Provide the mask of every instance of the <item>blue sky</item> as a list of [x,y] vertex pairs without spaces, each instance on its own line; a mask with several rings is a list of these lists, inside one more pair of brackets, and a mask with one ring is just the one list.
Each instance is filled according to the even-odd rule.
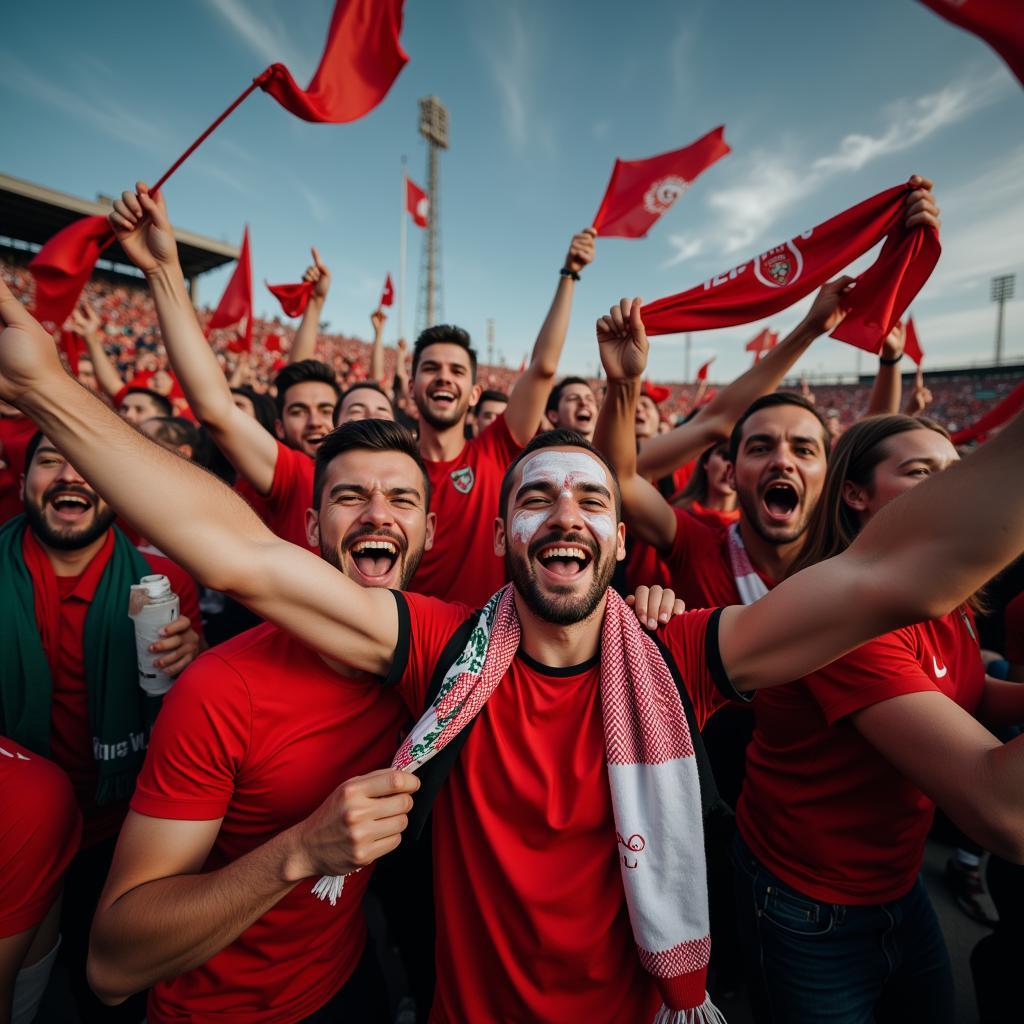
[[[579,286],[563,369],[592,372],[597,362],[593,320],[623,293],[651,299],[683,290],[918,171],[934,177],[943,214],[943,257],[913,309],[929,364],[936,366],[991,359],[995,318],[988,282],[993,273],[1017,273],[1019,298],[1007,307],[1007,356],[1024,359],[1024,93],[992,50],[911,0],[715,4],[712,0],[573,0],[558,4],[545,0],[408,0],[402,39],[411,60],[382,105],[355,125],[320,126],[298,121],[261,92],[253,95],[171,180],[166,191],[173,221],[185,228],[237,243],[249,222],[256,280],[297,281],[315,243],[335,276],[325,315],[335,328],[364,337],[385,273],[397,273],[401,156],[407,155],[411,177],[425,184],[425,146],[416,132],[417,99],[434,92],[450,109],[452,146],[442,157],[441,216],[446,318],[469,328],[483,348],[487,318],[495,319],[497,347],[514,366],[528,350],[547,308],[568,239],[595,214],[615,157],[640,158],[684,145],[721,122],[734,152],[705,173],[643,240],[599,239],[597,259]],[[40,11],[23,2],[6,11],[0,49],[1,171],[86,197],[117,193],[140,177],[151,181],[270,61],[284,61],[303,84],[319,60],[332,0],[180,0],[176,5],[114,0],[89,5],[61,0]],[[750,363],[743,346],[760,324],[693,335],[693,366],[714,353],[713,377],[730,378]],[[855,350],[822,338],[799,364],[809,373],[853,371]],[[652,344],[652,376],[682,379],[682,338],[661,338]],[[406,303],[407,334],[414,321],[422,233],[410,224]],[[229,270],[202,278],[203,301],[216,301]],[[797,321],[804,302],[769,321],[784,332]],[[257,309],[273,314],[277,303],[260,288]]]

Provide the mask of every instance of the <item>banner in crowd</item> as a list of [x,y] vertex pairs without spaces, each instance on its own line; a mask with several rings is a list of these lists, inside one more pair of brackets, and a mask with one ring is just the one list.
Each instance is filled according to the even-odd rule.
[[241,341],[245,351],[250,351],[253,327],[253,298],[251,265],[248,227],[246,226],[244,233],[237,265],[207,326],[207,334],[214,330],[239,325],[241,334]]
[[315,286],[313,282],[307,281],[291,284],[272,285],[265,281],[266,287],[278,300],[285,315],[292,318],[303,316]]
[[1004,59],[1018,79],[1024,84],[1024,8],[1019,0],[921,0],[926,6],[949,22],[983,39]]
[[637,238],[646,236],[648,231],[700,174],[731,150],[724,140],[724,126],[720,126],[686,147],[645,159],[630,161],[616,159],[605,194],[593,222],[593,226],[600,236]]
[[642,314],[648,335],[654,335],[734,326],[769,317],[787,308],[827,281],[884,238],[885,242],[875,263],[857,278],[857,284],[843,300],[848,314],[831,336],[876,354],[884,339],[929,277],[941,252],[937,231],[929,227],[904,228],[906,195],[915,188],[908,183],[886,190],[815,227],[684,292],[644,305]]

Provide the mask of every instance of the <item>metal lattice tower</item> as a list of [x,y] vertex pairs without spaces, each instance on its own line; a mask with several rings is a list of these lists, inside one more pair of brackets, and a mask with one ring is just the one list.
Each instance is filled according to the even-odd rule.
[[995,366],[1001,366],[1003,357],[1004,323],[1004,313],[1005,303],[1014,297],[1015,287],[1015,274],[1007,274],[992,278],[991,284],[991,299],[998,304],[998,310],[995,349]]
[[427,191],[429,199],[429,220],[423,243],[417,313],[417,332],[442,321],[444,315],[443,294],[443,275],[441,263],[440,234],[439,181],[438,158],[440,149],[447,149],[449,144],[449,115],[447,109],[435,95],[419,100],[419,132],[427,141],[428,150],[427,179]]

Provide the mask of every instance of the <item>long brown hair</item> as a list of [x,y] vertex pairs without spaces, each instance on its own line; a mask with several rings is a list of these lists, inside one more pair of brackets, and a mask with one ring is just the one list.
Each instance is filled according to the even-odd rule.
[[674,503],[677,507],[686,508],[697,502],[703,505],[707,503],[708,489],[708,479],[706,467],[711,455],[719,448],[727,458],[728,447],[727,442],[718,442],[709,447],[698,457],[694,470],[685,486],[676,499]]

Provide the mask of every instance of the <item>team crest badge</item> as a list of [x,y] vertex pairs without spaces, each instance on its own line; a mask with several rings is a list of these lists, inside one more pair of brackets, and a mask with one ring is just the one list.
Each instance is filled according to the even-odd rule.
[[792,240],[759,255],[754,264],[754,273],[760,282],[770,287],[781,288],[796,282],[803,270],[803,256]]
[[475,482],[474,473],[472,467],[466,467],[451,472],[450,477],[455,488],[460,494],[468,494],[471,490]]
[[643,199],[643,207],[649,214],[660,215],[667,211],[686,190],[690,185],[684,178],[672,175],[658,180],[651,185],[646,192]]

